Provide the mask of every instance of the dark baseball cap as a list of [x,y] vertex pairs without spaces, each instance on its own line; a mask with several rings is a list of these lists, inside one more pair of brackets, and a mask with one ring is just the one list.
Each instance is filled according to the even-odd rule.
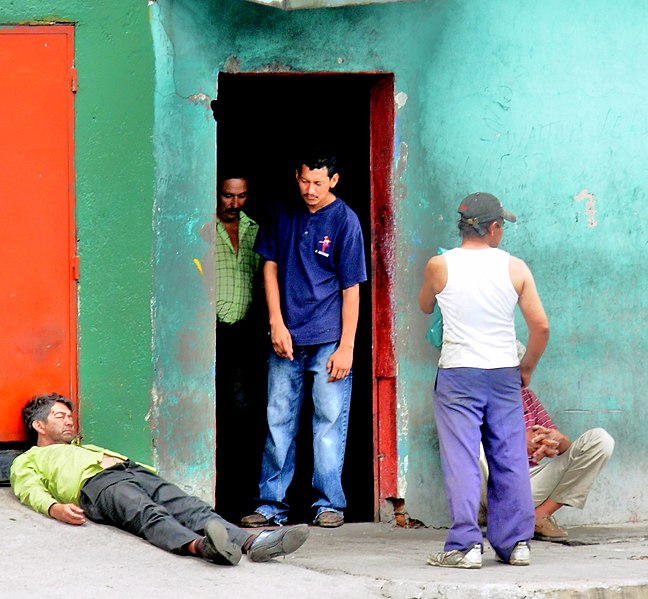
[[515,214],[504,209],[500,201],[493,194],[482,192],[477,192],[469,195],[462,200],[458,208],[462,221],[472,226],[481,234],[485,233],[481,225],[502,218],[510,222],[516,222],[517,218]]

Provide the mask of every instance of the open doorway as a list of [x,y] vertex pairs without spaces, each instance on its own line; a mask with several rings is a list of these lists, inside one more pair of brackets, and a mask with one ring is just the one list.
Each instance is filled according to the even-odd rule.
[[[244,211],[262,226],[275,202],[291,197],[299,197],[294,175],[294,161],[299,149],[309,145],[332,147],[340,161],[340,180],[335,191],[358,215],[364,233],[369,281],[361,286],[361,302],[354,360],[353,390],[343,482],[347,499],[346,522],[371,521],[377,517],[378,497],[390,494],[388,489],[380,490],[380,470],[378,460],[385,461],[385,455],[378,447],[381,406],[378,396],[378,378],[385,378],[376,363],[385,362],[383,352],[389,353],[392,363],[390,299],[376,293],[376,268],[385,270],[385,260],[376,261],[375,235],[377,223],[391,230],[391,207],[385,199],[376,203],[376,189],[388,196],[393,139],[393,77],[385,74],[288,74],[219,74],[215,114],[217,121],[217,166],[244,161],[250,177],[250,195]],[[297,445],[297,468],[288,496],[293,521],[308,521],[311,517],[312,438],[311,431],[312,402],[305,397]],[[251,507],[250,497],[236,496],[239,485],[219,486],[217,473],[217,507],[223,515],[236,519]],[[236,449],[218,446],[222,464],[228,471],[236,467]],[[376,132],[377,111],[387,122],[384,136]],[[260,459],[255,472],[241,472],[240,477],[258,480]],[[385,427],[392,433],[394,415],[387,413]],[[228,426],[226,422],[217,422],[217,436]],[[395,462],[395,442],[389,443],[394,453],[386,458]],[[249,488],[249,481],[243,479],[240,488]],[[393,401],[386,401],[387,410],[393,410]],[[383,321],[376,331],[377,314]],[[382,89],[377,100],[376,88]],[[217,396],[216,401],[228,401]]]

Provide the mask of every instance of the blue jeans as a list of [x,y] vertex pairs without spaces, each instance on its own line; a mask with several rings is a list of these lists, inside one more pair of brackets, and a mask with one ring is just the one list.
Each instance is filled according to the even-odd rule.
[[341,481],[347,434],[352,383],[352,373],[340,381],[328,382],[327,362],[338,345],[337,341],[318,345],[294,346],[294,361],[279,357],[271,350],[269,359],[267,416],[268,420],[268,435],[265,444],[259,488],[261,505],[256,511],[268,519],[273,518],[277,524],[286,522],[289,507],[285,502],[285,495],[294,475],[295,465],[295,450],[300,411],[304,395],[304,374],[313,373],[312,393],[314,409],[312,424],[314,463],[312,484],[317,497],[312,507],[316,510],[315,517],[326,510],[343,513],[346,503]]
[[533,536],[535,519],[529,475],[519,369],[515,367],[486,370],[474,368],[454,368],[438,370],[435,388],[435,415],[440,445],[442,466],[452,525],[445,544],[446,551],[469,549],[473,544],[482,544],[482,534],[478,522],[481,482],[479,463],[480,449],[478,444],[483,443],[490,472],[488,483],[488,519],[487,536],[496,552],[507,562],[516,543],[528,540]]

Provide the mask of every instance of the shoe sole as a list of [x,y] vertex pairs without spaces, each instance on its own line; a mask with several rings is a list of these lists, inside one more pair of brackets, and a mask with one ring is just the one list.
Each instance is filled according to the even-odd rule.
[[533,539],[542,541],[563,543],[567,541],[568,540],[568,536],[555,537],[552,537],[544,535],[535,534],[533,538]]
[[445,564],[437,562],[433,560],[428,559],[427,561],[428,565],[447,568],[468,569],[481,569],[481,564],[464,564],[460,563],[456,564]]
[[427,564],[433,566],[449,568],[470,569],[480,569],[482,565],[481,563],[471,562],[464,559],[458,562],[453,564],[449,563],[445,563],[441,560],[437,559],[434,555],[430,555],[427,560]]
[[244,517],[240,522],[240,526],[246,528],[259,528],[271,526],[273,525],[273,521],[266,519],[254,521],[247,521]]
[[316,526],[323,528],[336,528],[342,526],[344,523],[344,519],[337,521],[328,522],[324,520],[324,521],[317,519],[312,523]]
[[514,566],[529,566],[530,564],[530,559],[528,560],[513,560],[506,562],[497,556],[496,559],[498,562]]
[[304,524],[275,531],[276,539],[272,544],[265,545],[261,548],[255,550],[251,549],[248,555],[250,560],[254,562],[263,562],[292,553],[301,547],[309,536],[308,526]]
[[508,564],[514,566],[529,566],[530,564],[530,560],[512,560],[514,561],[509,561]]
[[[240,562],[242,554],[241,548],[237,545],[229,541],[226,528],[218,521],[212,520],[206,524],[205,531],[218,556],[231,565],[236,565]],[[220,563],[219,559],[214,563]]]
[[496,561],[506,564],[514,566],[530,566],[530,558],[520,559],[514,559],[511,557],[507,563],[498,555],[496,555]]
[[317,523],[316,526],[323,528],[336,528],[341,527],[344,523],[345,522],[341,522],[337,523]]

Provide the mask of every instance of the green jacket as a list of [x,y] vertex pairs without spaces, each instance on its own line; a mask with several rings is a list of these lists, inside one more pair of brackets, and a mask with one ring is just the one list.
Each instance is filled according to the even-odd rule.
[[64,444],[56,444],[42,447],[35,446],[15,458],[11,466],[10,477],[11,486],[14,493],[22,503],[48,516],[49,510],[54,503],[70,503],[78,505],[82,487],[88,480],[103,470],[100,463],[104,455],[125,459],[126,457],[115,452],[92,445]]

